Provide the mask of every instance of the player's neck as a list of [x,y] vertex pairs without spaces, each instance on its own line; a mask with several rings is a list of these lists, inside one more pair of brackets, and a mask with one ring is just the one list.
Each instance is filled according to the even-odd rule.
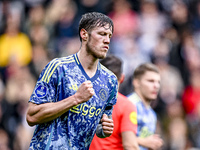
[[150,101],[145,99],[140,92],[136,91],[137,95],[138,95],[145,106],[146,108],[150,107]]
[[82,66],[89,77],[93,77],[95,75],[97,68],[98,62],[99,60],[95,58],[90,55],[89,55],[83,51],[80,50],[77,55],[78,55],[79,60]]
[[151,101],[150,103],[150,101],[143,98],[141,99],[146,108],[149,108],[150,106]]

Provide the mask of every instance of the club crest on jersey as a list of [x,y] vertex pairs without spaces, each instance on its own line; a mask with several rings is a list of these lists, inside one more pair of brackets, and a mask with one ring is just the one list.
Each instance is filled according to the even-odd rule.
[[101,89],[99,92],[99,96],[101,100],[105,101],[106,100],[108,95],[105,89]]
[[38,98],[42,98],[46,96],[47,94],[47,87],[43,85],[38,85],[35,91],[35,95],[36,94]]

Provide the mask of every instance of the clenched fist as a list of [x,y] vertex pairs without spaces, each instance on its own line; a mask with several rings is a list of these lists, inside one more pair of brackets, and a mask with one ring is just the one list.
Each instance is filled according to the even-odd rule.
[[84,82],[80,85],[80,86],[77,91],[74,95],[76,100],[77,100],[78,104],[83,103],[87,101],[95,94],[92,83],[90,83],[92,82],[88,80]]
[[105,136],[108,137],[113,133],[114,128],[114,124],[112,119],[108,118],[109,117],[105,114],[104,113],[101,120],[102,124],[102,128]]

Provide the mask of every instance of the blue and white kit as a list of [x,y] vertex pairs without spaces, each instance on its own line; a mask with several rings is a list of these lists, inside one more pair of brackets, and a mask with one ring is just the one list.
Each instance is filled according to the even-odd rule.
[[[127,96],[130,101],[137,107],[137,124],[138,122],[137,132],[136,136],[144,138],[149,136],[155,133],[156,128],[157,118],[156,114],[153,109],[149,106],[150,107],[145,107],[145,106],[142,101],[140,97],[135,93],[131,93],[131,94]],[[140,150],[148,150],[147,148],[140,146],[139,145]]]
[[41,73],[34,90],[31,96],[29,101],[36,104],[51,103],[57,102],[75,94],[79,86],[84,82],[88,80],[92,82],[95,93],[91,99],[86,102],[73,107],[68,111],[64,114],[52,121],[45,123],[37,125],[30,145],[29,150],[50,150],[55,149],[64,150],[68,149],[72,150],[89,149],[90,144],[94,135],[101,118],[104,113],[110,116],[112,112],[113,107],[112,106],[116,104],[118,84],[116,76],[109,70],[99,63],[97,69],[96,74],[91,78],[87,75],[82,66],[78,58],[77,54],[55,59],[49,62]]

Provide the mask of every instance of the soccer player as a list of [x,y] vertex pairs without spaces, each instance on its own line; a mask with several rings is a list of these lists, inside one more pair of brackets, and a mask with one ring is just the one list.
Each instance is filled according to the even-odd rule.
[[129,95],[128,96],[128,97],[132,103],[136,105],[137,109],[137,121],[138,125],[137,132],[137,140],[140,147],[140,150],[146,150],[151,149],[155,150],[159,149],[163,145],[163,141],[158,134],[155,134],[157,119],[156,113],[154,111],[151,107],[150,105],[152,101],[154,101],[157,97],[160,87],[160,76],[158,68],[153,64],[149,63],[144,63],[146,64],[142,64],[135,69],[133,76],[133,82],[134,92]]
[[[90,150],[139,150],[139,149],[136,138],[137,126],[137,115],[136,110],[137,112],[136,106],[131,103],[128,99],[128,98],[123,95],[119,93],[118,94],[117,102],[113,109],[113,113],[112,116],[114,124],[114,129],[113,133],[110,137],[104,138],[99,138],[95,135],[92,141],[90,148]],[[109,55],[101,61],[101,64],[108,68],[110,70],[117,76],[119,84],[123,82],[124,78],[124,76],[122,73],[122,61],[117,57],[113,55]]]
[[111,72],[99,63],[99,59],[105,58],[109,48],[109,44],[113,33],[113,22],[109,17],[101,13],[91,12],[83,15],[79,24],[79,34],[81,42],[80,50],[75,54],[61,58],[57,58],[49,62],[40,75],[29,101],[29,105],[27,113],[27,121],[30,126],[37,125],[30,144],[30,150],[43,149],[43,150],[50,149],[57,149],[61,150],[71,149],[76,150],[85,149],[89,149],[90,144],[95,133],[102,138],[110,136],[112,134],[114,125],[111,117],[113,106],[116,102],[117,97],[118,83],[116,76]]

